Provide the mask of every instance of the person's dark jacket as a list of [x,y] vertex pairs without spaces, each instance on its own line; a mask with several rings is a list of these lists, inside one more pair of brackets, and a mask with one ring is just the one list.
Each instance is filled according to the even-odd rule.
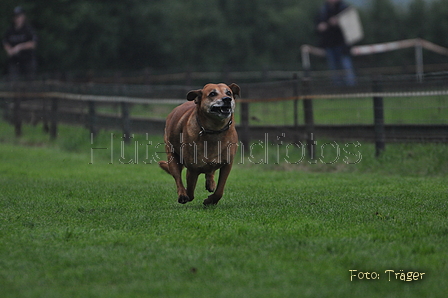
[[[319,32],[316,30],[320,38],[319,42],[319,46],[325,48],[340,46],[344,46],[345,44],[344,38],[340,26],[334,26],[328,25],[331,26],[327,30],[323,32]],[[323,22],[327,22],[331,17],[335,16],[348,7],[349,6],[342,1],[339,1],[334,7],[327,3],[323,5],[315,19],[315,29],[319,23]]]
[[[4,34],[2,42],[9,44],[12,48],[18,44],[26,42],[33,41],[37,42],[37,36],[34,30],[30,25],[26,23],[21,29],[17,29],[12,25]],[[23,50],[16,55],[9,58],[13,60],[24,61],[31,61],[34,57],[34,52],[33,48],[28,50]]]

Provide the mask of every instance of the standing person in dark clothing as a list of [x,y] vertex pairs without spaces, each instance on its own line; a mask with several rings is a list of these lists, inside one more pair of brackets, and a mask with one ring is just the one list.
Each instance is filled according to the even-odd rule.
[[325,49],[329,68],[335,71],[340,70],[344,70],[344,75],[342,78],[337,74],[334,75],[333,80],[336,85],[341,85],[352,86],[356,84],[356,79],[353,68],[352,60],[350,54],[350,47],[346,44],[340,27],[336,15],[348,8],[347,4],[340,0],[326,0],[326,1],[320,10],[315,21],[316,30],[320,37],[320,44],[318,45]]
[[36,65],[35,50],[37,43],[37,36],[29,23],[27,22],[25,12],[22,7],[16,7],[13,12],[13,24],[6,32],[3,37],[3,46],[8,56],[8,72],[11,79],[16,80],[23,76],[28,79],[32,79],[36,71]]

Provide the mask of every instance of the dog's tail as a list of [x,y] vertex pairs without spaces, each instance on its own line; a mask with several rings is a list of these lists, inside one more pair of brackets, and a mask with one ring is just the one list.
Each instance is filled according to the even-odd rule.
[[166,161],[159,161],[158,163],[160,167],[161,168],[169,174],[171,175],[169,168],[168,162]]

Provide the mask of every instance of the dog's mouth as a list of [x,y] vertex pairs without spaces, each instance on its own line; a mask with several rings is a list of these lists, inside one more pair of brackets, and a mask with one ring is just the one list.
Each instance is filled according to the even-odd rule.
[[215,105],[210,108],[210,113],[217,114],[217,115],[227,117],[231,115],[233,111],[231,105],[225,105],[221,106]]

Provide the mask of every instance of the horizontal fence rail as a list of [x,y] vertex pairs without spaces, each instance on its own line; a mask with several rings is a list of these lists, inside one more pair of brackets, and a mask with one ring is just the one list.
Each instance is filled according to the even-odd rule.
[[[119,96],[102,96],[92,95],[72,94],[56,92],[46,93],[11,92],[10,92],[0,92],[0,98],[42,99],[56,98],[64,100],[70,100],[86,102],[91,101],[102,103],[120,103],[122,102],[132,104],[181,104],[185,102],[185,99],[177,98],[155,98],[147,99]],[[439,96],[448,95],[448,90],[441,90],[439,91],[431,91],[387,92],[373,92],[357,93],[335,94],[323,94],[303,95],[283,97],[259,98],[247,98],[237,99],[237,102],[242,103],[251,103],[272,102],[311,99],[330,99],[353,98],[391,97],[416,97]]]
[[123,103],[121,102],[132,104],[180,104],[186,101],[178,98],[176,99],[171,99],[167,98],[161,99],[154,98],[148,99],[120,96],[105,96],[93,95],[75,94],[56,92],[44,92],[40,93],[20,92],[0,92],[0,98],[12,98],[33,99],[58,98],[56,99],[79,101],[86,102],[90,101],[104,103]]

